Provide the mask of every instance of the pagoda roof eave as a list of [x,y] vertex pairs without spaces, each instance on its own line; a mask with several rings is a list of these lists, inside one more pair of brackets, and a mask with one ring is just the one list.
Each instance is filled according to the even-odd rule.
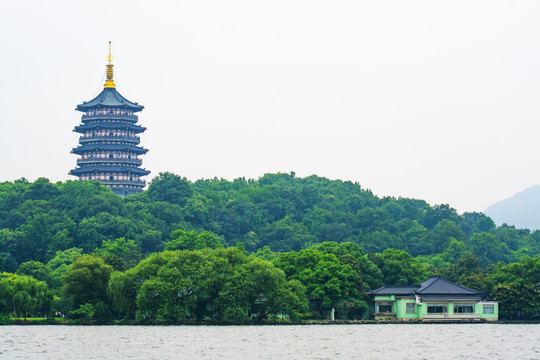
[[146,127],[143,127],[138,125],[118,123],[108,123],[102,122],[104,123],[96,123],[80,125],[75,127],[74,131],[79,132],[89,131],[93,129],[103,128],[104,129],[127,129],[135,132],[136,133],[141,133],[146,131]]
[[148,152],[148,149],[132,145],[118,144],[94,144],[90,145],[84,145],[73,149],[72,152],[76,154],[83,154],[89,152],[100,150],[118,151],[122,150],[137,154],[144,154]]
[[144,106],[138,104],[130,101],[125,98],[114,88],[104,88],[102,92],[93,99],[87,102],[77,105],[76,110],[83,112],[93,109],[105,107],[118,108],[126,108],[136,112],[143,110]]
[[91,173],[92,174],[96,172],[100,173],[107,172],[126,173],[130,173],[141,176],[145,176],[151,173],[149,170],[139,168],[124,166],[87,166],[83,167],[79,167],[70,171],[70,175],[78,176]]

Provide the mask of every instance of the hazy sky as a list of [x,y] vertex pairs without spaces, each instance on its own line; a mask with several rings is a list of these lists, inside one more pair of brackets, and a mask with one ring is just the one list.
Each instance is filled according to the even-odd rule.
[[540,117],[540,1],[274,1],[4,1],[0,7],[0,108],[0,181],[46,177],[54,181],[75,179],[67,174],[78,158],[69,151],[78,144],[78,134],[71,132],[80,121],[81,113],[74,111],[75,106],[96,96],[103,87],[108,41],[112,41],[117,89],[127,98],[145,105],[139,122],[148,128],[140,144],[149,149],[142,166],[152,171],[148,179],[166,170],[194,180],[201,178],[257,178],[268,172],[296,172],[297,176],[316,175],[358,182],[380,196],[423,198],[431,204],[447,203],[460,211],[478,211],[525,188],[540,183],[539,149]]

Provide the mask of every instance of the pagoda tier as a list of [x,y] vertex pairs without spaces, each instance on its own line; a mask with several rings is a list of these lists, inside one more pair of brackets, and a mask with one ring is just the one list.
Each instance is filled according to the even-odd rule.
[[75,127],[74,131],[78,133],[85,134],[88,136],[93,133],[101,131],[118,130],[135,134],[144,132],[147,128],[136,125],[130,124],[122,124],[111,122],[104,122],[102,121],[98,123],[86,124]]
[[72,174],[78,176],[95,174],[97,173],[110,172],[109,176],[114,176],[120,174],[131,174],[139,176],[144,176],[150,173],[148,170],[142,169],[136,167],[122,166],[109,166],[105,165],[99,166],[91,165],[72,170]]
[[147,129],[136,124],[138,120],[137,112],[141,111],[144,107],[125,98],[116,90],[113,78],[113,72],[112,57],[109,52],[107,70],[107,79],[104,90],[93,99],[77,106],[76,110],[83,112],[80,125],[75,127],[74,132],[80,133],[79,146],[73,149],[72,153],[80,155],[76,168],[70,171],[70,175],[77,176],[81,180],[96,180],[101,182],[121,196],[141,192],[147,182],[142,178],[151,172],[140,167],[143,161],[138,157],[144,154],[149,150],[139,146],[140,140],[139,135]]
[[94,141],[98,144],[83,145],[73,149],[72,152],[79,155],[83,155],[87,154],[94,155],[101,154],[124,153],[140,154],[144,154],[149,150],[138,146],[126,144],[122,144],[122,140],[119,140],[123,137],[107,136],[102,137],[108,137],[108,141],[98,140]]

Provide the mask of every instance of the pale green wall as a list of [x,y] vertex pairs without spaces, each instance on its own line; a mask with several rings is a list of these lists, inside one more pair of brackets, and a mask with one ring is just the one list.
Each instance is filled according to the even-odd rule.
[[[446,302],[442,301],[438,302],[424,302],[418,306],[415,302],[415,298],[396,298],[393,294],[388,296],[375,296],[374,300],[385,301],[394,301],[394,311],[396,319],[421,319],[428,315],[427,317],[431,317],[427,313],[427,304],[447,304],[448,308],[448,317],[452,317],[454,314],[454,304],[456,303],[461,304],[470,302],[464,301],[452,301]],[[498,319],[498,303],[494,302],[479,302],[474,304],[474,313],[482,319],[491,319],[495,320]],[[494,314],[483,314],[483,304],[490,304],[494,305]],[[415,303],[416,312],[417,313],[406,313],[406,306],[407,303]]]
[[[396,318],[399,319],[414,319],[418,318],[418,305],[415,304],[415,298],[400,298],[402,299],[397,299],[394,305],[394,310],[396,314]],[[406,304],[409,303],[414,303],[415,305],[415,313],[407,313],[406,310]]]
[[[498,303],[494,302],[487,302],[483,303],[481,302],[476,304],[478,313],[481,314],[480,317],[486,319],[498,319]],[[489,304],[493,304],[494,308],[494,314],[484,314],[483,311],[483,305],[491,305]]]

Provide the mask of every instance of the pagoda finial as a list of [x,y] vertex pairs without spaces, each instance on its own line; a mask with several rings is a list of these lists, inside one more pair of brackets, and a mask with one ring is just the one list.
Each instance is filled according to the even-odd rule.
[[111,41],[109,41],[109,53],[107,57],[106,58],[109,62],[106,66],[107,68],[106,73],[106,77],[107,79],[104,86],[106,88],[115,88],[116,86],[113,79],[113,66],[112,62],[113,58],[111,51]]

